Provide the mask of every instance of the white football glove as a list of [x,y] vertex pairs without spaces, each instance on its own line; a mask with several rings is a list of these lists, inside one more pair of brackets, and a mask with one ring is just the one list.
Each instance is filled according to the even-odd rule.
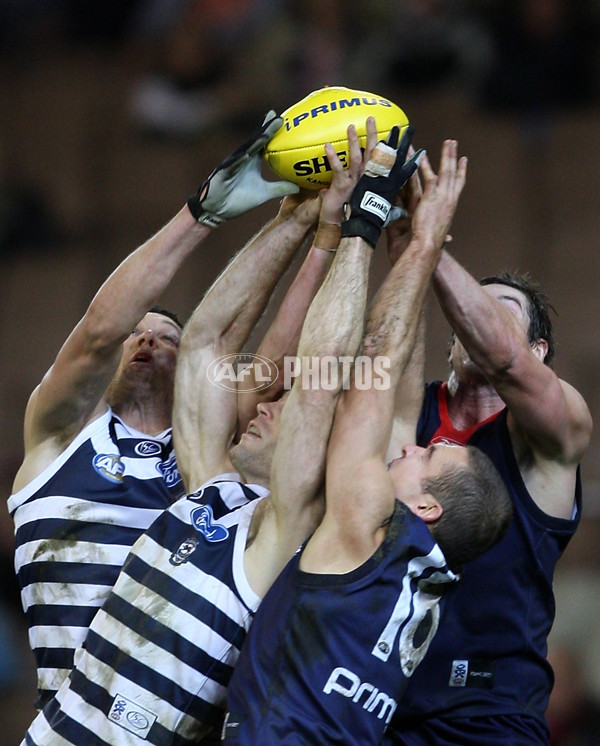
[[296,184],[286,181],[267,181],[261,175],[262,157],[266,144],[281,126],[284,120],[270,110],[266,115],[262,125],[255,135],[239,147],[218,166],[203,183],[196,194],[189,198],[187,202],[189,209],[197,221],[214,228],[226,220],[236,217],[260,205],[269,200],[298,192],[300,188]]

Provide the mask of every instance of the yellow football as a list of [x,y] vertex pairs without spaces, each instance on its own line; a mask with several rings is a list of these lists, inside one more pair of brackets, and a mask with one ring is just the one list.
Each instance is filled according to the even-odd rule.
[[325,143],[330,142],[343,163],[347,163],[348,155],[347,126],[355,124],[361,147],[366,146],[366,118],[371,115],[375,117],[379,140],[385,139],[393,126],[398,125],[402,134],[409,123],[406,115],[402,109],[385,97],[372,93],[332,85],[313,92],[282,113],[283,124],[268,143],[264,155],[265,160],[276,174],[305,188],[317,190],[329,186],[333,175],[324,150]]

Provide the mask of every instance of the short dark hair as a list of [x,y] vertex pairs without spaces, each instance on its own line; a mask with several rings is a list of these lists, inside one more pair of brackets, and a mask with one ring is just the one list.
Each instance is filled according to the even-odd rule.
[[513,515],[513,506],[508,491],[497,470],[488,456],[473,446],[466,446],[468,453],[468,467],[454,466],[446,468],[437,476],[425,479],[422,485],[423,491],[429,493],[441,504],[443,511],[439,519],[428,526],[444,554],[448,565],[454,572],[460,572],[464,563],[474,560],[498,542],[506,531]]
[[531,280],[529,274],[522,274],[505,272],[497,275],[487,276],[479,281],[482,286],[493,284],[502,284],[518,290],[524,294],[528,301],[528,313],[530,321],[528,331],[528,338],[530,343],[535,343],[538,339],[543,339],[549,344],[544,360],[545,365],[551,366],[555,351],[555,345],[550,311],[556,312],[546,295],[540,290],[538,285]]
[[183,329],[183,325],[182,323],[174,312],[168,310],[158,306],[157,304],[149,309],[148,313],[155,313],[160,314],[172,320],[178,325],[180,329]]

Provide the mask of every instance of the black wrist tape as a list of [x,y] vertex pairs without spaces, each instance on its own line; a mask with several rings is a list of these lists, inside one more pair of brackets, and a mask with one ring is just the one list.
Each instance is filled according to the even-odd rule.
[[357,236],[363,238],[374,249],[381,234],[381,227],[376,226],[371,222],[359,217],[352,217],[342,222],[341,228],[341,237],[350,237]]
[[187,198],[187,205],[191,213],[196,220],[198,220],[203,212],[200,206],[199,198],[197,193]]

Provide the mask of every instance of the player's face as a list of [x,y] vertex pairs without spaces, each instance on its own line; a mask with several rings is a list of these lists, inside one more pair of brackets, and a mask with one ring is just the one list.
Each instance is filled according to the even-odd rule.
[[264,482],[269,476],[275,447],[279,431],[281,415],[287,394],[277,401],[259,403],[257,407],[257,414],[249,423],[246,430],[242,435],[238,443],[231,449],[230,454],[233,464],[248,478],[253,475]]
[[152,312],[145,315],[132,331],[123,344],[122,356],[113,385],[134,386],[148,382],[152,382],[153,387],[160,389],[162,385],[172,389],[174,377],[176,361],[181,335],[181,330],[175,322],[161,314]]
[[[483,290],[503,304],[517,320],[527,335],[530,324],[528,308],[528,301],[526,295],[517,289],[503,284],[498,283],[483,286]],[[459,339],[455,335],[452,345],[450,355],[450,362],[453,370],[460,379],[464,380],[467,376],[480,373],[479,369],[471,360]]]
[[468,467],[468,449],[462,446],[446,444],[434,444],[425,448],[414,445],[407,445],[402,448],[402,456],[393,460],[389,466],[389,472],[394,486],[397,499],[408,505],[413,512],[417,501],[422,494],[422,484],[425,479],[434,477],[451,467]]
[[157,366],[174,368],[181,337],[181,331],[177,324],[167,317],[157,313],[148,313],[132,331],[130,335],[123,344],[122,362],[126,368],[134,370],[141,370],[149,366]]

